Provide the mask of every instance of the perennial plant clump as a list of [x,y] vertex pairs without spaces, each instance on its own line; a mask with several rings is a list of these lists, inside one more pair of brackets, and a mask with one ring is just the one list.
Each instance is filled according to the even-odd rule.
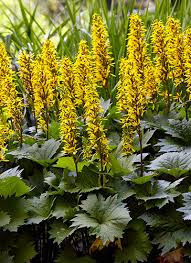
[[126,50],[119,60],[119,77],[116,73],[117,66],[114,62],[109,34],[105,22],[99,14],[92,14],[91,43],[84,39],[79,41],[78,51],[70,57],[60,55],[50,37],[44,40],[40,51],[33,52],[24,46],[13,62],[4,42],[0,43],[0,219],[0,262],[24,263],[28,262],[55,263],[66,262],[110,262],[114,263],[145,262],[174,262],[178,258],[180,263],[189,257],[191,249],[191,223],[190,196],[191,144],[189,136],[191,132],[190,108],[191,88],[191,28],[183,30],[180,21],[172,16],[167,18],[166,24],[158,19],[152,22],[150,39],[146,39],[147,28],[138,14],[130,14]]

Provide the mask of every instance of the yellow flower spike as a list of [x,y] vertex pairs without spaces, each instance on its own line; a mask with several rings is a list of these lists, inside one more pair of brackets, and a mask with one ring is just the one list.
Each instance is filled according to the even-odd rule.
[[151,39],[154,55],[155,53],[155,60],[156,76],[156,80],[158,85],[161,84],[166,84],[166,83],[169,78],[169,66],[167,58],[166,49],[165,27],[161,21],[155,20],[153,24],[152,25],[152,30]]
[[91,152],[95,151],[98,155],[101,162],[101,166],[103,170],[109,161],[108,141],[103,128],[101,114],[102,108],[101,110],[99,95],[96,88],[95,78],[94,78],[92,62],[92,57],[87,44],[83,39],[80,43],[79,50],[76,61],[74,65],[75,81],[75,85],[78,104],[83,104],[84,108],[84,117],[86,122],[87,128],[88,139],[84,145],[84,157],[88,157],[92,156]]
[[147,102],[145,95],[145,88],[139,74],[137,76],[137,71],[133,69],[128,59],[122,59],[120,66],[120,84],[118,88],[118,101],[119,109],[123,112],[122,122],[123,136],[122,134],[123,144],[123,149],[124,153],[128,155],[134,152],[133,145],[133,139],[135,132],[140,129],[140,121],[145,111],[146,106]]
[[145,65],[147,65],[149,58],[148,59],[147,49],[147,45],[145,39],[145,28],[141,19],[138,14],[132,14],[130,17],[130,22],[128,40],[127,47],[127,51],[129,63],[131,63],[133,67],[135,67],[139,74],[143,75],[144,73],[144,69]]
[[187,88],[188,86],[187,91],[189,95],[189,101],[191,98],[191,28],[188,28],[185,33],[184,46],[184,53],[185,69],[185,73],[187,86]]
[[157,92],[157,88],[156,85],[154,68],[151,60],[148,54],[147,49],[147,44],[145,38],[145,28],[141,19],[137,14],[132,14],[130,17],[130,23],[128,39],[127,48],[128,61],[131,65],[134,71],[136,71],[139,78],[142,79],[142,85],[145,87],[142,90],[147,98],[154,99],[155,96]]
[[146,109],[146,107],[151,100],[152,103],[157,92],[157,85],[156,85],[154,68],[150,59],[147,52],[147,45],[145,39],[145,29],[142,22],[140,18],[137,14],[130,15],[130,23],[127,47],[127,51],[128,59],[122,59],[120,65],[120,83],[118,87],[118,106],[120,110],[123,114],[122,121],[122,126],[123,132],[122,136],[123,142],[123,150],[126,155],[130,154],[134,151],[133,146],[133,138],[136,132],[138,132],[140,139],[140,147],[142,147],[141,143],[142,138],[140,125],[140,121]]
[[[4,43],[0,42],[0,82],[3,81],[10,72],[10,67],[11,61],[6,51],[6,49]],[[1,84],[0,93],[0,107],[1,107],[5,106],[6,98],[7,93],[6,90],[5,86]]]
[[95,67],[95,75],[96,81],[100,86],[105,87],[107,86],[108,79],[111,72],[112,62],[113,60],[110,54],[110,50],[111,48],[110,46],[108,33],[104,24],[103,20],[99,15],[95,14],[93,15],[92,24],[92,51],[93,59]]
[[148,64],[145,66],[144,71],[144,87],[146,94],[146,99],[151,99],[151,102],[155,102],[156,100],[156,96],[159,90],[158,87],[156,79],[156,70],[151,61],[148,61]]
[[75,104],[76,103],[75,98],[74,83],[73,64],[68,58],[64,57],[61,63],[60,72],[60,84],[61,92],[60,113],[60,133],[64,143],[64,152],[72,156],[74,156],[77,152],[77,139],[78,133],[77,120],[77,116]]
[[92,71],[92,60],[90,54],[89,49],[86,42],[87,41],[81,40],[79,46],[79,50],[77,55],[76,60],[74,64],[74,78],[75,88],[76,102],[77,106],[85,105],[84,104],[84,91],[87,84],[88,86],[89,77],[90,75],[92,79],[93,78]]
[[67,96],[71,96],[70,97],[75,104],[75,92],[74,79],[74,75],[73,64],[68,57],[64,57],[61,62],[60,70],[60,82],[59,84],[61,97],[63,97],[65,94],[66,92]]
[[166,24],[166,51],[168,63],[171,71],[171,78],[173,78],[176,86],[177,87],[182,83],[184,82],[184,70],[183,49],[183,35],[181,31],[181,25],[179,20],[172,17],[169,17]]
[[19,75],[21,79],[25,89],[25,93],[26,92],[29,105],[30,107],[31,105],[33,109],[34,99],[34,90],[33,90],[31,78],[32,78],[33,62],[34,62],[33,55],[32,53],[28,53],[24,50],[22,51],[21,51],[18,58],[19,70]]
[[1,118],[0,116],[0,161],[5,161],[5,157],[4,155],[6,151],[6,143],[9,139],[13,132],[10,129],[6,123],[4,123],[4,122]]
[[53,88],[57,88],[56,87],[58,83],[58,68],[57,55],[56,50],[54,46],[54,45],[51,40],[47,39],[46,39],[42,47],[41,58],[43,61],[44,66],[48,67],[47,68],[47,70],[49,70],[52,76],[51,75],[50,86],[51,84]]
[[14,82],[14,73],[11,69],[10,66],[11,62],[4,45],[1,41],[0,46],[0,83],[1,87],[0,96],[1,94],[0,102],[0,106],[4,108],[6,112],[8,118],[10,118],[12,122],[14,130],[18,134],[20,141],[21,144],[22,142],[22,131],[23,111],[22,112],[23,105],[22,100],[18,95],[17,88],[16,90],[16,85]]
[[60,103],[60,133],[64,143],[64,152],[72,156],[74,156],[77,152],[77,137],[78,133],[77,122],[77,118],[76,109],[73,101],[68,93],[63,94],[65,95],[62,99]]
[[48,132],[48,129],[50,117],[50,113],[54,105],[55,99],[55,86],[53,85],[52,84],[54,80],[52,76],[52,74],[44,60],[43,58],[42,60],[42,54],[40,54],[36,59],[34,63],[33,71],[32,72],[32,84],[34,92],[34,105],[35,113],[39,126],[46,132]]

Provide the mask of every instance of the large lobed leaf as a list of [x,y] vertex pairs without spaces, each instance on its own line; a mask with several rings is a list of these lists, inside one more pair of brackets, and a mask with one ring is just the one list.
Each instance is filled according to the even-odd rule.
[[191,145],[191,119],[187,121],[186,119],[182,120],[178,120],[170,119],[168,121],[168,125],[163,126],[163,127],[168,134],[175,138],[179,138],[180,139],[188,145]]
[[83,212],[76,215],[72,220],[72,227],[83,228],[87,227],[90,228],[90,234],[95,235],[102,240],[104,244],[108,241],[113,242],[115,238],[122,238],[123,232],[131,218],[128,210],[125,206],[117,197],[117,195],[113,196],[109,196],[106,200],[102,195],[98,195],[98,197],[94,194],[92,194],[87,197],[87,199],[82,201],[81,207]]
[[66,238],[73,234],[74,233],[76,229],[75,228],[71,228],[67,226],[67,225],[60,221],[56,222],[55,222],[51,225],[51,229],[49,230],[50,238],[54,239],[54,242],[57,242],[59,244]]
[[23,145],[21,149],[13,151],[8,154],[10,154],[14,156],[18,159],[21,159],[26,158],[24,159],[29,159],[42,165],[43,166],[47,167],[57,159],[53,158],[57,152],[60,146],[61,142],[53,139],[49,139],[51,140],[46,141],[40,146],[36,143],[31,146],[26,144]]
[[30,187],[29,187],[24,183],[20,177],[22,170],[19,170],[18,167],[17,167],[10,169],[1,174],[0,175],[0,196],[2,196],[6,198],[9,196],[15,195],[17,197],[21,196],[25,194],[30,191]]
[[1,217],[0,221],[2,226],[3,226],[4,230],[15,231],[17,231],[18,227],[24,224],[26,218],[28,217],[27,212],[26,205],[26,201],[25,199],[21,199],[11,197],[13,198],[4,199],[0,199],[0,205]]
[[153,171],[157,170],[164,173],[169,174],[176,177],[181,176],[181,175],[186,173],[187,172],[191,169],[191,153],[181,152],[171,152],[169,153],[165,153],[161,155],[152,161],[148,168]]
[[41,194],[40,197],[34,197],[30,199],[27,200],[27,204],[26,205],[28,210],[29,216],[29,218],[27,222],[29,224],[38,224],[49,217],[51,214],[51,210],[55,199],[53,197],[49,197],[46,192],[45,194]]
[[184,215],[183,219],[186,220],[191,220],[191,193],[189,192],[190,193],[185,193],[183,194],[184,200],[184,206],[178,209],[177,210],[177,211],[185,213],[184,214]]
[[142,262],[146,261],[147,257],[151,250],[151,245],[147,234],[145,230],[145,226],[142,220],[134,220],[128,224],[127,230],[126,237],[127,240],[125,241],[126,245],[123,247],[122,251],[118,249],[115,254],[115,263],[127,263],[132,262],[130,263]]

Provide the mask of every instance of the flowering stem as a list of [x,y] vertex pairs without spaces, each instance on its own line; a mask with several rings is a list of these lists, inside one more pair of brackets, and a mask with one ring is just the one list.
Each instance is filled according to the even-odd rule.
[[45,105],[45,115],[46,129],[46,138],[48,141],[48,133],[49,125],[49,121],[48,108],[46,103]]
[[142,138],[142,134],[140,126],[139,125],[138,132],[139,140],[140,148],[140,152],[141,166],[140,165],[141,171],[141,176],[143,176],[144,170],[143,155],[143,151]]
[[75,166],[76,174],[78,177],[78,159],[76,155],[71,156],[73,157],[74,162]]
[[187,101],[184,105],[186,117],[187,122],[189,119],[188,112],[188,108]]
[[23,139],[22,128],[20,130],[20,137],[19,135],[20,139],[20,148],[22,148]]

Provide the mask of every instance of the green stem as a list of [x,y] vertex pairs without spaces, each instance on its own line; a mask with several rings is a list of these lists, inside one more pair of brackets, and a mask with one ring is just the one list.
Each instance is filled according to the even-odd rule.
[[143,151],[142,138],[142,134],[140,126],[139,126],[138,130],[139,142],[140,146],[140,150],[141,164],[140,169],[141,167],[141,176],[143,176],[144,170],[143,155]]
[[73,158],[75,165],[76,175],[78,176],[79,173],[78,168],[78,159],[75,154],[74,156],[73,154]]

